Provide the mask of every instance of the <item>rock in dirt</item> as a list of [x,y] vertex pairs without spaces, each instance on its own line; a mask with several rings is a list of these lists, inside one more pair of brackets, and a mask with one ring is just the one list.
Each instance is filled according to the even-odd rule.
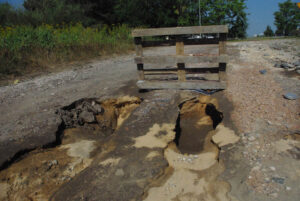
[[82,100],[72,104],[70,107],[61,109],[56,112],[61,116],[61,117],[66,127],[66,128],[70,128],[84,125],[86,123],[95,123],[96,121],[95,115],[101,114],[104,111],[99,102],[88,100]]
[[267,72],[268,71],[264,69],[259,71],[261,74],[266,74]]
[[286,62],[282,62],[280,66],[285,69],[293,68],[293,65],[290,64]]
[[295,100],[299,98],[296,94],[292,93],[286,93],[285,95],[284,93],[284,98],[285,98],[289,100]]
[[272,180],[273,181],[280,184],[284,184],[285,180],[284,178],[277,177],[273,177]]
[[279,68],[289,69],[294,68],[294,65],[288,63],[284,61],[280,61],[280,62],[275,63],[274,67]]
[[95,122],[95,118],[92,112],[84,111],[80,113],[79,117],[81,122],[84,123],[91,123]]
[[279,68],[281,68],[281,64],[279,63],[275,63],[274,67]]
[[300,69],[300,61],[297,61],[293,63],[294,66],[298,66]]

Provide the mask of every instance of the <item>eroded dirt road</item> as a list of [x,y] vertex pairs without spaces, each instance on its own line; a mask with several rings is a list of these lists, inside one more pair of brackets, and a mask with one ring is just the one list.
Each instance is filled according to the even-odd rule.
[[[2,114],[0,120],[1,131],[0,136],[0,200],[234,200],[286,200],[295,201],[300,197],[300,137],[299,100],[287,100],[282,97],[287,91],[300,96],[300,85],[299,76],[294,69],[274,68],[275,64],[286,62],[291,65],[299,60],[300,44],[299,40],[274,40],[270,41],[229,43],[228,51],[231,57],[228,73],[228,88],[211,96],[204,96],[192,91],[159,90],[140,94],[135,86],[136,70],[132,60],[133,55],[93,63],[88,67],[37,78],[17,85],[0,88],[0,110]],[[187,54],[216,53],[216,48],[207,45],[204,49],[194,46],[185,49]],[[145,54],[175,54],[174,46],[145,50]],[[259,72],[266,69],[265,75]]]

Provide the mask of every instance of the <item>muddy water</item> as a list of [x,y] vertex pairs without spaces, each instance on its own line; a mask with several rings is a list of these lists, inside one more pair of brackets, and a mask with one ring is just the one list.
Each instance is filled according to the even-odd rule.
[[28,154],[8,168],[0,172],[0,201],[47,201],[50,197],[60,186],[69,181],[79,173],[89,166],[93,162],[93,158],[101,151],[101,146],[107,135],[107,131],[110,130],[112,134],[128,118],[130,114],[141,102],[140,98],[127,96],[116,99],[111,99],[103,101],[99,101],[104,112],[96,116],[97,123],[84,125],[81,127],[66,129],[63,135],[62,143],[54,148],[36,150]]
[[[180,113],[180,120],[179,139],[176,139],[177,145],[172,141],[165,150],[164,155],[170,165],[165,171],[164,175],[152,184],[151,188],[147,189],[144,199],[148,201],[157,200],[179,200],[184,201],[199,200],[211,201],[221,200],[234,200],[226,194],[230,191],[230,185],[224,181],[220,181],[218,177],[224,170],[224,166],[222,162],[218,160],[219,156],[219,151],[222,146],[237,142],[240,139],[235,135],[233,131],[221,124],[215,125],[212,116],[208,115],[206,110],[207,106],[213,104],[218,110],[218,105],[217,100],[206,96],[203,96],[186,102],[182,105]],[[224,140],[228,135],[229,138]]]

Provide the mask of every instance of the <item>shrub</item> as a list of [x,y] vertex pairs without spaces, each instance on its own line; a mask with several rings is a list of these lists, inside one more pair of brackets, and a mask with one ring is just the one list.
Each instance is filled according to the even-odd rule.
[[32,66],[46,67],[44,65],[80,59],[98,56],[103,54],[120,53],[133,49],[132,39],[130,35],[131,30],[125,25],[111,27],[103,26],[96,28],[87,27],[87,28],[80,24],[57,26],[44,24],[35,28],[31,26],[0,27],[0,74],[17,74],[22,72]]

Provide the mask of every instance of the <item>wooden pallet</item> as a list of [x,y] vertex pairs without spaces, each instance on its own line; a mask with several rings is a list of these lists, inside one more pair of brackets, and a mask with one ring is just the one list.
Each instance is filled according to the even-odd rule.
[[[139,79],[137,86],[142,89],[226,89],[226,67],[227,63],[226,44],[228,29],[227,25],[216,25],[214,26],[201,26],[181,27],[163,28],[141,29],[135,29],[132,33],[136,47],[136,56],[134,60],[137,65]],[[218,44],[219,50],[219,55],[184,55],[184,45],[202,45],[204,44]],[[166,45],[176,45],[176,55],[158,56],[143,56],[143,47],[164,46]],[[187,74],[201,74],[205,73],[218,73],[219,79],[214,81],[210,80],[187,80]],[[191,35],[194,34],[214,34],[218,37],[207,39],[188,39],[183,35]],[[172,74],[178,75],[176,80],[161,79],[157,80],[146,79],[146,76],[151,75],[158,75],[162,77]],[[200,63],[216,63],[218,66],[209,66],[198,68],[187,68],[186,64],[198,64]],[[164,66],[175,66],[175,68],[166,68],[144,69],[144,64],[154,64]],[[149,36],[153,37],[170,36],[171,40],[148,41],[144,39]]]

